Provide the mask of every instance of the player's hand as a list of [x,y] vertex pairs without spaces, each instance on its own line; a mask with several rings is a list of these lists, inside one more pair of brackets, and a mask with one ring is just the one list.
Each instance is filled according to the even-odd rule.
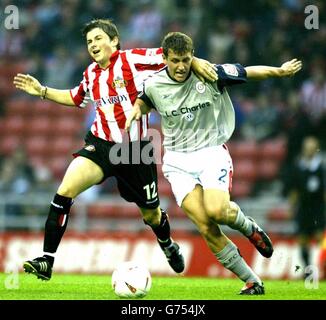
[[194,57],[192,61],[192,66],[191,64],[192,69],[199,79],[203,82],[207,81],[212,82],[216,81],[218,78],[215,65],[206,60]]
[[292,60],[286,62],[282,64],[281,69],[283,73],[284,76],[292,76],[296,73],[302,69],[302,61],[296,59],[292,59]]
[[20,89],[31,95],[37,96],[41,96],[42,88],[42,86],[39,81],[35,78],[27,74],[22,74],[18,73],[14,78],[13,82],[16,88]]
[[131,130],[130,129],[131,123],[135,120],[139,120],[141,118],[142,114],[140,109],[139,106],[135,105],[134,106],[131,113],[127,119],[126,118],[125,129],[127,131]]

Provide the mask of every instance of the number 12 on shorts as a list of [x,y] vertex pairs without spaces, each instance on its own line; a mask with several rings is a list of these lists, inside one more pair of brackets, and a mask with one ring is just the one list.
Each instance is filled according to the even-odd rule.
[[146,192],[147,198],[147,200],[151,200],[156,198],[157,196],[156,184],[154,180],[151,184],[148,184],[143,187],[143,188]]

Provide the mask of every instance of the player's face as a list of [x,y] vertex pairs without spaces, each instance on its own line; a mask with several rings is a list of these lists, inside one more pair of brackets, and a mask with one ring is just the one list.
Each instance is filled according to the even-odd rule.
[[185,81],[185,80],[189,74],[193,57],[193,54],[190,52],[180,55],[176,54],[173,50],[169,49],[167,58],[164,56],[165,63],[167,64],[168,68],[169,75],[175,80],[179,82],[181,82]]
[[106,68],[109,64],[109,60],[113,52],[117,50],[116,47],[118,43],[118,38],[114,38],[111,40],[109,36],[100,28],[95,28],[90,31],[86,34],[87,45],[88,51],[91,57],[99,64],[101,68]]

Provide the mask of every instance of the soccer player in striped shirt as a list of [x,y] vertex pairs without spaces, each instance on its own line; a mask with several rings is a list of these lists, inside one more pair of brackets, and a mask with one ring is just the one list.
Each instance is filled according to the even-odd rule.
[[[136,203],[142,214],[145,223],[151,227],[157,238],[159,244],[173,270],[178,273],[184,271],[184,260],[177,243],[171,240],[169,221],[166,213],[160,209],[159,196],[157,192],[157,176],[156,165],[152,160],[152,147],[147,137],[148,121],[147,115],[143,116],[140,121],[131,126],[129,133],[124,130],[126,118],[130,114],[145,77],[163,67],[162,49],[142,49],[120,50],[120,42],[118,30],[114,24],[109,20],[98,19],[86,24],[83,30],[83,34],[86,38],[88,51],[94,62],[89,65],[83,74],[83,78],[79,86],[70,90],[59,90],[41,85],[39,81],[30,75],[17,74],[14,79],[15,86],[29,94],[53,101],[63,105],[84,108],[88,101],[92,101],[96,109],[96,116],[93,124],[85,139],[86,145],[75,154],[75,158],[69,166],[51,204],[49,213],[45,226],[44,244],[43,249],[44,255],[33,260],[26,261],[23,266],[26,272],[34,274],[39,278],[46,280],[51,278],[55,254],[66,228],[70,209],[74,199],[78,194],[112,176],[117,178],[120,194],[125,200]],[[200,73],[208,78],[213,78],[217,76],[207,70],[208,61],[198,61],[193,66]],[[149,150],[147,160],[142,157],[136,163],[132,163],[133,153],[141,154],[144,149]],[[122,154],[128,157],[123,158]]]
[[273,251],[273,245],[266,233],[260,228],[252,218],[245,216],[238,205],[230,200],[230,194],[233,170],[232,160],[225,144],[234,132],[235,120],[234,109],[226,88],[231,85],[243,83],[250,79],[262,80],[271,77],[280,77],[291,76],[301,69],[301,62],[294,59],[283,64],[280,68],[265,66],[257,66],[245,67],[239,64],[228,64],[216,65],[219,80],[211,83],[202,83],[190,70],[194,50],[192,40],[187,35],[177,32],[168,34],[164,39],[162,44],[164,56],[167,66],[144,82],[144,87],[126,124],[127,131],[134,122],[153,108],[161,115],[161,122],[164,139],[165,154],[163,160],[163,173],[170,183],[177,202],[196,225],[209,247],[220,263],[244,281],[245,285],[239,294],[264,294],[264,287],[261,280],[246,263],[235,244],[220,230],[219,225],[227,225],[239,231],[247,237],[264,257],[271,258]]

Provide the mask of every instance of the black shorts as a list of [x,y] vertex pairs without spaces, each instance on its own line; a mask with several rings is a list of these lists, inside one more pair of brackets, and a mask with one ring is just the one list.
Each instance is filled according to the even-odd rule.
[[116,177],[120,194],[127,202],[135,202],[140,208],[154,209],[159,206],[159,198],[157,190],[157,170],[153,155],[153,145],[148,141],[139,141],[126,144],[120,144],[106,141],[96,137],[89,131],[85,138],[85,146],[73,155],[76,156],[82,156],[91,160],[102,168],[104,175],[102,182],[109,177]]
[[296,218],[297,226],[297,233],[303,235],[310,236],[318,232],[322,232],[325,227],[325,220],[324,205],[320,204],[314,205],[312,204],[308,206],[300,206],[297,212]]

